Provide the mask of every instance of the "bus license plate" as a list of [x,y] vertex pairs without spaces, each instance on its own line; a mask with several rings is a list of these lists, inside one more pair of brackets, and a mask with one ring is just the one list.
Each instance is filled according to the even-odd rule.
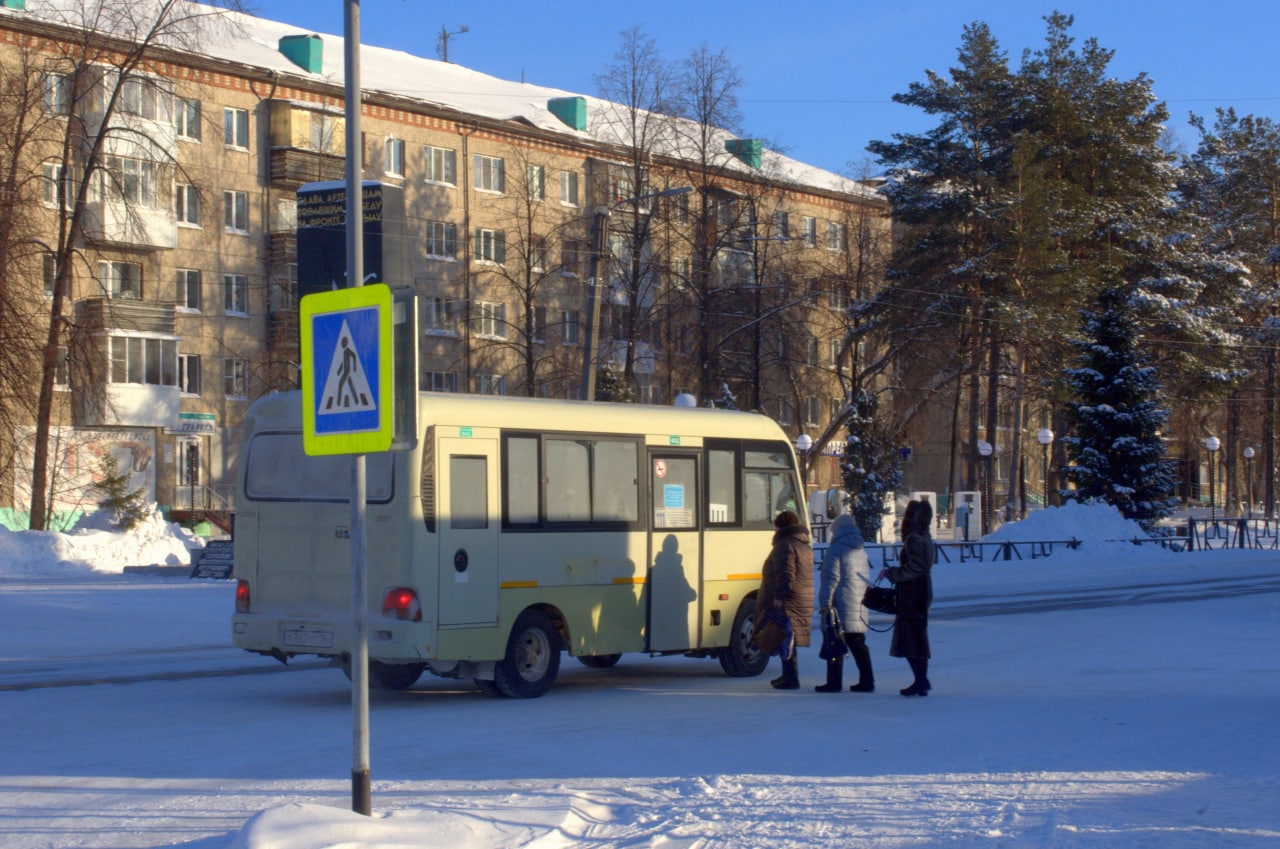
[[288,646],[314,648],[332,648],[334,640],[333,632],[325,630],[315,630],[285,629],[283,633],[283,643]]

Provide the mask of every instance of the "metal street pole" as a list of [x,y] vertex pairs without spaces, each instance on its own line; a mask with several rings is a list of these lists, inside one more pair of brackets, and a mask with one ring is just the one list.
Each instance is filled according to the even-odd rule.
[[[368,725],[368,636],[367,615],[366,460],[364,454],[354,454],[352,460],[351,531],[351,597],[353,626],[351,652],[351,672],[353,727],[352,811],[367,816],[371,814],[371,780]],[[363,207],[361,157],[361,90],[359,48],[359,0],[345,0],[344,34],[346,152],[346,185],[347,287],[363,286]]]
[[1246,514],[1248,519],[1252,519],[1252,513],[1254,501],[1253,488],[1253,475],[1252,468],[1255,451],[1252,447],[1246,447],[1242,452],[1246,461],[1247,491],[1247,507]]
[[587,320],[584,335],[584,348],[581,386],[582,400],[593,401],[595,397],[596,371],[594,366],[600,319],[600,306],[601,298],[599,278],[602,256],[610,211],[596,213],[593,220],[589,274],[587,285]]
[[1216,480],[1215,457],[1216,452],[1221,446],[1220,440],[1215,436],[1209,436],[1205,441],[1205,447],[1209,454],[1209,490],[1211,514],[1211,524],[1216,524]]

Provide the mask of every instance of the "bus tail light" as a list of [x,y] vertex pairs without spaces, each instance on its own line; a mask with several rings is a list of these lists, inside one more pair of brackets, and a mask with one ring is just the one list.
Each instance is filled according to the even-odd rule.
[[417,595],[413,590],[405,588],[392,588],[385,593],[382,608],[383,615],[392,617],[398,620],[418,622],[422,621],[422,611],[420,602]]
[[235,613],[249,613],[250,609],[250,588],[247,580],[238,580],[235,592]]

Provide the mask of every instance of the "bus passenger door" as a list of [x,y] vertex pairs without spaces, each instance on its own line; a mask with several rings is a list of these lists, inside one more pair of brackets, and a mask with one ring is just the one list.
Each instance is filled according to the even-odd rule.
[[439,452],[439,620],[440,626],[496,624],[498,612],[498,572],[497,555],[500,526],[497,481],[497,440],[481,438],[441,438]]
[[667,451],[652,451],[649,458],[651,487],[649,565],[647,585],[648,611],[648,642],[650,651],[682,650],[696,647],[699,642],[699,594],[701,567],[698,458],[696,454]]

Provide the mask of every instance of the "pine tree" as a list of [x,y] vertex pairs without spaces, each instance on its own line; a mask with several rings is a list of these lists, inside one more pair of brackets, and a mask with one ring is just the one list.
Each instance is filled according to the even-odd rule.
[[1077,400],[1068,403],[1069,435],[1063,440],[1070,460],[1065,473],[1077,488],[1063,493],[1064,497],[1084,502],[1098,500],[1115,506],[1124,516],[1150,527],[1173,511],[1174,474],[1172,464],[1164,458],[1165,446],[1160,430],[1169,413],[1158,395],[1159,388],[1154,368],[1142,365],[1134,296],[1124,286],[1111,286],[1101,291],[1092,309],[1083,312],[1082,338],[1076,342],[1079,367],[1065,371]]
[[100,508],[111,512],[114,522],[119,529],[127,531],[139,526],[148,514],[145,498],[145,489],[140,487],[132,491],[128,490],[129,474],[120,470],[118,460],[112,453],[108,452],[101,457],[100,466],[102,479],[93,484],[94,489],[103,494],[104,500],[99,503]]
[[595,400],[625,403],[630,403],[634,401],[634,395],[631,385],[612,363],[598,370],[595,396]]
[[740,409],[737,404],[735,395],[732,393],[727,383],[722,383],[721,394],[719,398],[710,402],[710,406],[717,409],[736,410]]
[[864,389],[857,392],[849,411],[849,430],[842,465],[844,485],[851,498],[851,511],[865,540],[870,542],[878,540],[884,508],[885,496],[892,493],[901,483],[900,457],[894,435],[878,414],[878,402],[875,396]]

